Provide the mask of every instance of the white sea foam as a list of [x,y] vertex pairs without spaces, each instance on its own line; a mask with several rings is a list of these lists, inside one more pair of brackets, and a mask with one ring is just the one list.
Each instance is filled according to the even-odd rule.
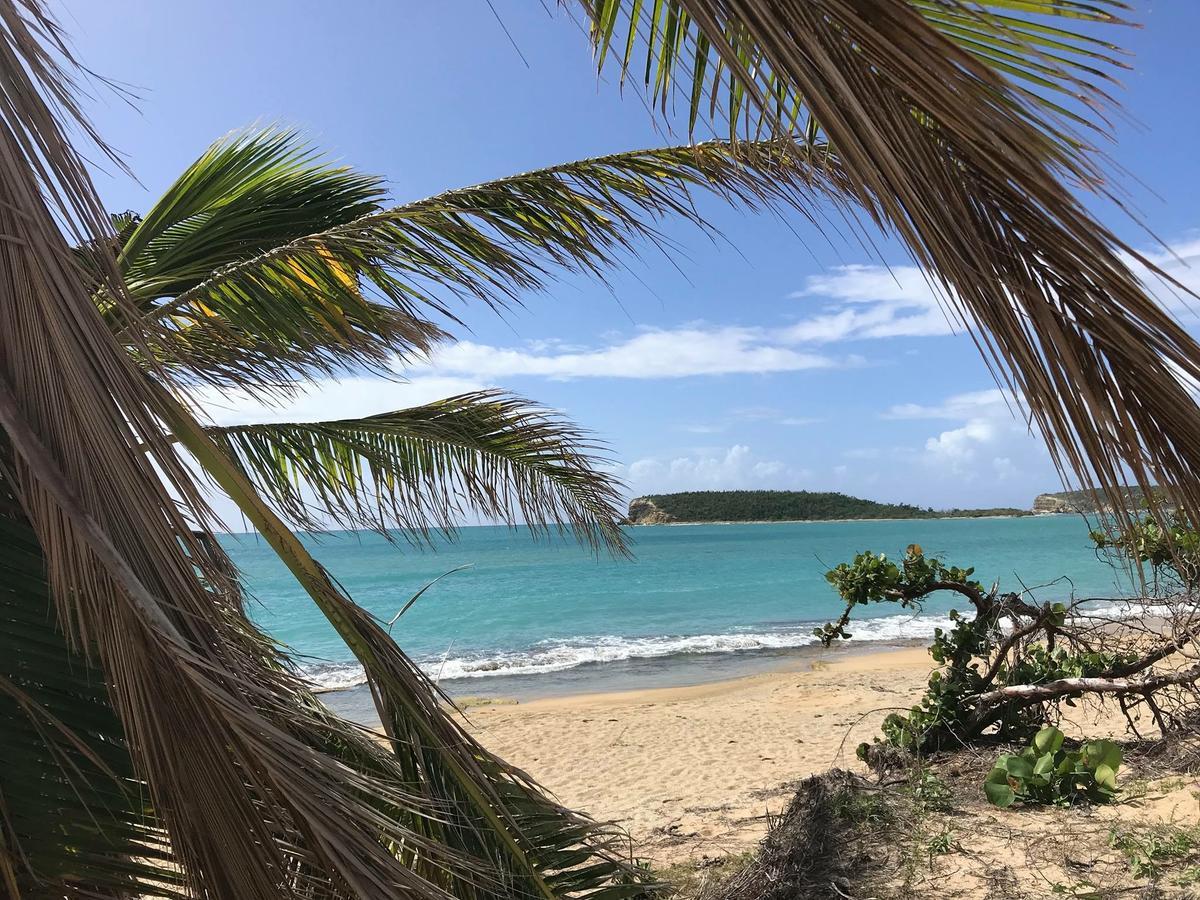
[[1115,619],[1123,619],[1139,617],[1161,618],[1169,618],[1180,613],[1182,609],[1163,604],[1137,602],[1132,601],[1114,601],[1082,606],[1080,611],[1086,615]]
[[348,663],[317,663],[301,667],[302,673],[314,686],[317,691],[321,692],[345,690],[363,684],[366,680],[362,667],[358,664]]
[[[811,633],[817,622],[772,630],[711,634],[643,637],[603,636],[565,640],[547,640],[521,651],[483,653],[420,661],[422,668],[432,677],[443,679],[479,678],[508,675],[533,675],[557,672],[584,665],[688,655],[719,654],[800,648],[817,644],[817,638]],[[944,616],[898,616],[856,620],[849,627],[851,640],[881,642],[930,638],[936,628],[949,628],[953,623]],[[305,674],[320,691],[343,690],[365,682],[362,670],[358,665],[323,663],[308,668]]]

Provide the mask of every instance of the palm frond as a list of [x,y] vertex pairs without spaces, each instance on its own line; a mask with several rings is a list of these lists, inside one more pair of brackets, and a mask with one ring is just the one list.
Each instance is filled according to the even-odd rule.
[[[212,558],[210,533],[202,541],[192,532],[206,517],[203,501],[160,428],[173,411],[112,336],[46,200],[69,221],[77,245],[104,248],[113,241],[81,160],[62,135],[77,110],[65,70],[45,64],[46,42],[56,34],[36,0],[0,0],[0,229],[6,236],[0,256],[0,422],[13,456],[5,475],[42,552],[54,619],[70,647],[101,671],[139,784],[166,834],[186,892],[218,900],[275,900],[282,895],[321,898],[400,896],[437,900],[511,897],[529,883],[528,864],[514,878],[512,861],[495,849],[513,839],[495,830],[486,814],[453,817],[454,807],[411,787],[396,756],[371,752],[367,741],[319,711],[295,676],[274,663],[273,647],[243,618],[224,567]],[[11,893],[27,834],[3,830],[0,877]],[[105,273],[102,289],[126,316],[133,306],[105,253],[96,252],[96,270]],[[0,797],[0,821],[9,819],[8,796]],[[444,755],[469,751],[441,747]]]
[[592,547],[624,552],[627,542],[617,522],[622,517],[620,485],[602,470],[605,461],[594,454],[603,450],[580,429],[555,414],[498,391],[480,391],[420,406],[358,419],[305,423],[249,425],[208,429],[211,437],[294,528],[315,530],[336,524],[349,529],[403,529],[407,535],[427,539],[432,528],[450,534],[468,512],[541,531],[565,524]]
[[[1180,380],[1200,376],[1200,346],[1164,311],[1126,264],[1126,255],[1167,277],[1093,218],[1068,187],[1076,184],[1104,190],[1098,160],[1053,104],[1063,88],[1082,99],[1075,111],[1102,105],[1107,49],[1066,27],[1117,21],[1118,2],[913,0],[670,0],[645,5],[635,0],[582,0],[602,62],[612,57],[664,104],[671,89],[690,99],[693,126],[704,109],[726,109],[732,133],[764,127],[826,141],[839,160],[847,195],[876,223],[899,237],[949,298],[950,313],[967,325],[997,379],[1021,393],[1062,474],[1103,492],[1113,509],[1123,510],[1122,489],[1128,479],[1144,488],[1156,483],[1192,514],[1200,513],[1200,409]],[[1034,72],[1053,89],[1037,92],[1029,83]],[[1001,50],[1024,61],[1014,72]]]
[[[616,900],[644,891],[646,879],[614,851],[614,833],[553,802],[529,778],[480,747],[441,707],[446,699],[371,616],[349,599],[263,500],[232,458],[224,453],[186,409],[160,390],[164,420],[173,434],[240,509],[294,575],[363,666],[372,688],[372,696],[403,778],[400,782],[425,800],[431,811],[424,820],[424,845],[410,836],[408,843],[427,854],[438,848],[469,850],[472,859],[492,860],[514,894],[546,898],[577,897]],[[446,867],[447,877],[459,880],[466,865],[459,859],[453,867],[436,856],[431,861],[418,854],[400,856],[405,862]],[[458,882],[456,896],[491,897],[492,884],[471,887]]]
[[[412,306],[378,303],[358,289],[358,255],[349,251],[337,257],[319,250],[308,258],[274,270],[264,283],[174,302],[218,272],[315,232],[347,224],[379,209],[384,193],[381,179],[322,161],[294,130],[267,128],[236,132],[214,143],[166,192],[120,242],[117,262],[145,323],[163,326],[171,338],[156,345],[158,361],[170,367],[204,371],[214,381],[238,382],[241,369],[267,371],[280,381],[296,368],[331,373],[363,366],[382,368],[413,349],[426,352],[445,334]],[[341,287],[335,297],[322,292],[318,286],[331,279]]]
[[344,597],[332,599],[343,638],[350,635],[369,682],[385,735],[401,763],[412,771],[432,798],[454,798],[457,806],[476,821],[471,833],[500,836],[502,840],[493,850],[511,860],[511,869],[518,880],[518,892],[547,898],[562,897],[617,900],[653,895],[653,876],[633,866],[629,841],[622,833],[565,808],[550,798],[528,774],[502,761],[474,741],[452,718],[438,714],[438,703],[450,703],[400,649],[374,618]]
[[[723,121],[732,139],[754,139],[773,133],[818,133],[823,125],[817,107],[826,102],[814,80],[797,79],[783,61],[797,29],[810,17],[825,18],[825,30],[837,30],[846,42],[859,42],[857,50],[886,64],[876,76],[912,79],[894,59],[877,53],[880,41],[917,48],[921,23],[961,51],[936,63],[947,71],[964,61],[976,64],[965,71],[971,77],[985,69],[1007,80],[996,99],[1004,103],[1010,93],[1046,114],[1092,132],[1103,127],[1095,118],[1098,110],[1111,104],[1115,72],[1128,67],[1118,46],[1097,36],[1097,26],[1123,24],[1128,5],[1120,0],[1075,3],[1058,0],[877,0],[865,6],[829,0],[803,11],[794,0],[670,0],[648,4],[635,0],[579,0],[591,20],[591,37],[602,66],[610,58],[621,70],[621,77],[641,80],[653,103],[664,113],[680,104],[686,109],[690,129],[702,120]],[[1069,155],[1078,149],[1078,140],[1066,129],[1044,127],[1040,136],[1061,141]],[[797,55],[813,48],[807,63],[833,65],[834,57],[813,46],[797,45]],[[922,113],[935,112],[916,102],[913,108]],[[842,86],[853,89],[855,77],[849,76]]]
[[[46,896],[56,888],[73,896],[183,897],[185,881],[213,891],[217,883],[180,870],[167,832],[149,799],[153,790],[136,775],[124,731],[107,695],[105,674],[71,646],[58,628],[39,542],[9,488],[7,459],[0,458],[0,679],[0,807],[0,847],[13,847],[11,896]],[[469,827],[452,838],[442,824],[456,815],[441,797],[411,793],[412,777],[402,765],[403,754],[386,751],[369,733],[335,719],[308,692],[294,688],[288,697],[275,696],[267,706],[283,703],[287,735],[322,754],[311,759],[340,771],[338,778],[354,788],[354,800],[372,809],[382,841],[410,847],[404,866],[453,897],[491,897],[501,890],[500,877],[489,862],[473,857]],[[280,830],[296,858],[291,884],[306,896],[338,896],[335,880],[299,852],[304,835]],[[283,670],[266,659],[268,677],[278,677]],[[448,844],[456,849],[452,862],[445,857]],[[182,736],[163,734],[159,740],[168,741]]]
[[[325,365],[304,355],[321,342],[294,310],[298,305],[352,311],[368,300],[372,310],[392,309],[407,321],[425,315],[455,317],[448,298],[455,295],[479,299],[495,307],[519,301],[523,292],[545,286],[559,269],[601,275],[644,242],[660,242],[654,223],[665,217],[679,217],[704,227],[703,218],[692,204],[696,192],[708,192],[751,207],[783,202],[806,210],[823,199],[838,196],[839,172],[835,161],[819,145],[802,149],[787,140],[737,146],[717,141],[697,145],[620,153],[534,171],[361,216],[353,221],[310,233],[215,271],[212,276],[155,308],[156,316],[194,315],[190,328],[180,331],[181,357],[188,358],[187,342],[207,341],[219,349],[227,325],[253,338],[259,323],[280,315],[277,331],[291,342],[282,358],[302,374]],[[215,349],[188,370],[194,377],[216,381],[239,380],[251,387],[279,378],[277,369],[243,358],[236,344],[230,354],[242,366],[208,366],[219,350]],[[379,353],[426,346],[402,335],[379,332],[370,351],[351,345],[333,347],[347,365],[377,361]]]
[[0,660],[0,757],[5,763],[0,769],[0,846],[16,848],[10,888],[13,896],[56,888],[107,895],[169,896],[180,881],[164,831],[148,805],[143,786],[136,779],[120,722],[108,698],[104,676],[85,656],[73,651],[57,627],[44,560],[39,543],[6,477],[12,458],[0,436]]

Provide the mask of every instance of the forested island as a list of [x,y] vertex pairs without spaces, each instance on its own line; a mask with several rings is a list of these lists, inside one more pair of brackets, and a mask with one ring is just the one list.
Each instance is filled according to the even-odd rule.
[[642,496],[630,502],[628,524],[655,524],[721,522],[807,521],[851,519],[877,519],[898,518],[911,519],[984,517],[989,516],[1026,516],[1032,514],[1030,510],[1014,508],[962,509],[938,510],[907,504],[882,503],[835,492],[746,490],[742,491],[696,491]]

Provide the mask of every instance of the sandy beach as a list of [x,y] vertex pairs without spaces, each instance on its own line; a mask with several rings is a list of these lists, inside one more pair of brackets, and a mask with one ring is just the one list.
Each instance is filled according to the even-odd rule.
[[[659,867],[703,867],[750,852],[767,831],[768,817],[780,814],[794,795],[797,781],[835,767],[864,771],[854,748],[877,735],[883,717],[896,708],[906,709],[921,695],[932,664],[925,647],[852,654],[831,653],[796,661],[795,668],[695,686],[553,698],[466,708],[472,730],[484,744],[530,773],[568,805],[622,826],[632,837],[635,854]],[[1194,776],[1123,772],[1121,802],[1087,812],[1049,808],[1010,813],[987,806],[977,788],[995,751],[982,753],[963,773],[963,793],[953,815],[941,823],[925,822],[921,828],[971,835],[969,852],[956,852],[897,874],[900,895],[962,898],[1027,896],[1021,892],[996,893],[996,875],[1047,887],[1057,878],[1065,884],[1082,877],[1071,854],[1086,860],[1088,876],[1125,884],[1129,878],[1128,862],[1110,846],[1112,830],[1128,826],[1196,828],[1200,823],[1200,784]],[[1062,726],[1069,736],[1129,737],[1115,707],[1082,704]]]
[[529,772],[566,804],[625,827],[636,842],[637,853],[662,865],[703,855],[723,856],[752,848],[765,832],[768,814],[778,814],[791,797],[790,783],[831,767],[860,768],[854,746],[878,733],[881,720],[895,707],[908,707],[919,694],[930,671],[930,658],[923,647],[848,656],[834,653],[801,662],[799,670],[766,673],[705,685],[545,699],[518,704],[470,707],[466,711],[473,732],[487,747]]

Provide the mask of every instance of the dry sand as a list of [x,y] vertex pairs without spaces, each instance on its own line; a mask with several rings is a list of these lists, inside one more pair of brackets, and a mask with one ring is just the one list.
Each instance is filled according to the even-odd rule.
[[787,784],[834,766],[860,768],[853,751],[858,742],[872,738],[890,708],[907,708],[920,693],[931,669],[929,656],[923,647],[853,656],[835,653],[804,665],[804,670],[760,674],[716,684],[537,700],[516,705],[494,705],[466,709],[473,733],[490,749],[531,774],[565,804],[626,828],[634,839],[638,854],[664,864],[705,854],[721,856],[752,848],[765,832],[767,813],[777,814],[792,796]]
[[[636,855],[663,867],[684,863],[706,873],[709,863],[751,851],[766,831],[768,814],[778,815],[793,796],[796,781],[834,766],[862,771],[854,747],[878,734],[882,718],[895,709],[906,709],[920,696],[932,665],[926,650],[920,647],[858,655],[836,653],[799,663],[801,670],[769,673],[700,686],[577,696],[468,708],[472,730],[485,745],[530,773],[567,805],[623,826],[632,837]],[[1093,809],[997,810],[987,805],[977,788],[995,752],[956,773],[960,760],[942,775],[962,783],[953,811],[929,818],[916,829],[907,851],[888,851],[889,895],[910,898],[1045,898],[1067,888],[1070,896],[1102,897],[1088,887],[1106,883],[1116,896],[1148,883],[1131,875],[1128,860],[1110,844],[1113,829],[1179,826],[1200,834],[1200,787],[1195,776],[1146,778],[1125,770],[1121,803]],[[1061,727],[1073,737],[1124,736],[1124,722],[1112,710],[1084,704]],[[940,832],[950,836],[947,855],[924,858],[926,841]],[[1164,896],[1197,896],[1184,889],[1171,888],[1163,872]]]

